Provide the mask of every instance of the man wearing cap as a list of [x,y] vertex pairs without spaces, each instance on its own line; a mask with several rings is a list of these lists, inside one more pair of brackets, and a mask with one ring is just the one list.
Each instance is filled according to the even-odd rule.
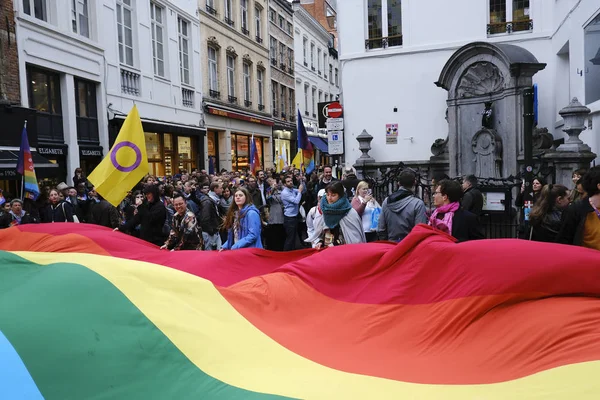
[[352,167],[349,166],[345,168],[344,175],[345,177],[342,182],[346,192],[346,195],[350,201],[355,196],[357,184],[361,181],[357,177]]

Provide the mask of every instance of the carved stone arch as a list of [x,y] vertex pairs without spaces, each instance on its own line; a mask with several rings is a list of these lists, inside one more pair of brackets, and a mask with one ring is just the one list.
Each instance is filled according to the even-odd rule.
[[228,46],[226,50],[227,54],[235,58],[238,56],[236,51],[233,46]]
[[476,97],[500,93],[504,88],[505,82],[503,77],[497,66],[489,62],[477,62],[469,67],[460,78],[456,89],[458,98],[465,98]]
[[221,47],[216,37],[214,36],[210,36],[207,40],[208,45],[215,48],[215,49],[219,50]]

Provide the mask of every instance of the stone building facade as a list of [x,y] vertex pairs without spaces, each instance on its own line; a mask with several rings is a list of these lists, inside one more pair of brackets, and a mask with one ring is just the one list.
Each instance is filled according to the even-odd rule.
[[290,3],[286,0],[271,0],[269,7],[269,38],[272,110],[274,123],[273,130],[274,155],[280,168],[293,159],[297,151],[296,116],[297,112],[294,75],[294,49],[293,12]]
[[273,124],[271,103],[267,21],[269,8],[267,0],[208,0],[199,7],[200,17],[200,31],[203,84],[205,120],[207,131],[207,169],[212,171],[224,169],[231,170],[240,170],[250,167],[251,138],[254,138],[262,169],[273,166],[272,139],[272,130]]

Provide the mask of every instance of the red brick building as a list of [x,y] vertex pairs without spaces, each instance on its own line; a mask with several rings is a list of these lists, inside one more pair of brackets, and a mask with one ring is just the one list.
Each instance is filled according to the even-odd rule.
[[13,0],[2,0],[0,3],[0,102],[15,104],[20,104],[19,69],[13,5]]
[[304,9],[312,15],[328,32],[334,36],[335,43],[333,48],[337,49],[337,42],[338,38],[337,27],[336,2],[335,0],[301,0],[300,3]]

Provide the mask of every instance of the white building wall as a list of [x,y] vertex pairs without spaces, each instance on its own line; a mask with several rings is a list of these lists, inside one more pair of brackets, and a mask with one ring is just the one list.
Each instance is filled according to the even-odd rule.
[[[319,91],[323,92],[323,102],[327,93],[328,100],[336,99],[340,92],[341,78],[341,72],[339,68],[339,60],[329,54],[330,35],[312,16],[299,5],[295,5],[294,22],[294,41],[296,92],[296,101],[306,127],[310,133],[318,133],[317,107]],[[305,105],[304,88],[307,83],[309,84],[309,106],[307,111]],[[311,43],[315,43],[314,58],[315,71],[311,66]],[[304,38],[307,38],[307,66],[304,65]],[[318,74],[319,65],[318,60],[318,49],[321,49],[321,75]],[[333,66],[333,78],[329,78],[329,63]],[[323,52],[327,53],[327,65],[323,66]],[[335,85],[335,73],[338,69],[338,86]],[[314,116],[313,113],[313,102],[312,91],[316,88],[314,102]]]
[[[116,113],[128,113],[135,102],[140,112],[140,117],[156,120],[198,127],[203,116],[201,72],[199,19],[196,15],[197,5],[193,0],[180,0],[176,2],[157,1],[157,3],[166,10],[164,23],[165,67],[165,77],[154,76],[150,8],[150,1],[133,0],[134,8],[133,34],[134,52],[134,66],[130,67],[119,63],[116,6],[114,0],[103,0],[103,19],[101,41],[105,48],[107,72],[107,101],[110,105],[110,110]],[[178,43],[178,16],[189,22],[190,31],[188,36],[190,43],[190,84],[183,86],[194,91],[194,105],[190,108],[182,105],[182,85],[180,77]],[[122,93],[121,86],[121,68],[140,74],[140,97]]]
[[[568,104],[568,99],[577,96],[583,103],[585,78],[577,74],[577,69],[582,70],[584,64],[583,47],[583,27],[600,8],[600,3],[593,0],[565,0],[554,2],[543,0],[531,0],[531,18],[534,22],[532,31],[487,36],[488,2],[479,0],[428,1],[402,1],[403,25],[403,46],[372,50],[365,50],[365,40],[368,36],[367,25],[367,0],[345,0],[338,10],[338,26],[340,42],[340,56],[345,122],[346,162],[352,164],[361,155],[356,138],[365,128],[373,137],[370,154],[378,161],[413,161],[429,159],[431,145],[435,139],[446,137],[448,128],[445,117],[447,92],[434,84],[447,60],[459,47],[474,41],[515,44],[532,52],[540,62],[547,63],[546,69],[536,74],[533,80],[538,86],[539,104],[539,127],[547,127],[558,138],[567,136],[560,130],[562,125],[558,111]],[[399,123],[399,144],[385,144],[385,125],[389,123]],[[581,136],[598,155],[600,148],[593,131],[588,131]],[[587,104],[593,111],[593,126],[600,126],[597,121],[600,104]],[[569,57],[557,55],[568,41]]]
[[60,75],[60,86],[64,140],[68,148],[66,167],[67,179],[70,184],[75,168],[80,166],[79,146],[77,140],[77,129],[74,78],[82,78],[96,83],[98,122],[101,145],[106,152],[108,144],[108,137],[106,131],[106,97],[97,95],[104,92],[105,82],[104,50],[98,39],[102,36],[101,25],[96,17],[100,14],[101,2],[89,1],[89,38],[73,33],[71,25],[71,2],[45,1],[47,16],[46,21],[38,19],[33,15],[28,15],[24,12],[23,1],[14,1],[19,60],[19,74],[22,106],[31,107],[29,103],[27,69],[28,65],[54,71]]

